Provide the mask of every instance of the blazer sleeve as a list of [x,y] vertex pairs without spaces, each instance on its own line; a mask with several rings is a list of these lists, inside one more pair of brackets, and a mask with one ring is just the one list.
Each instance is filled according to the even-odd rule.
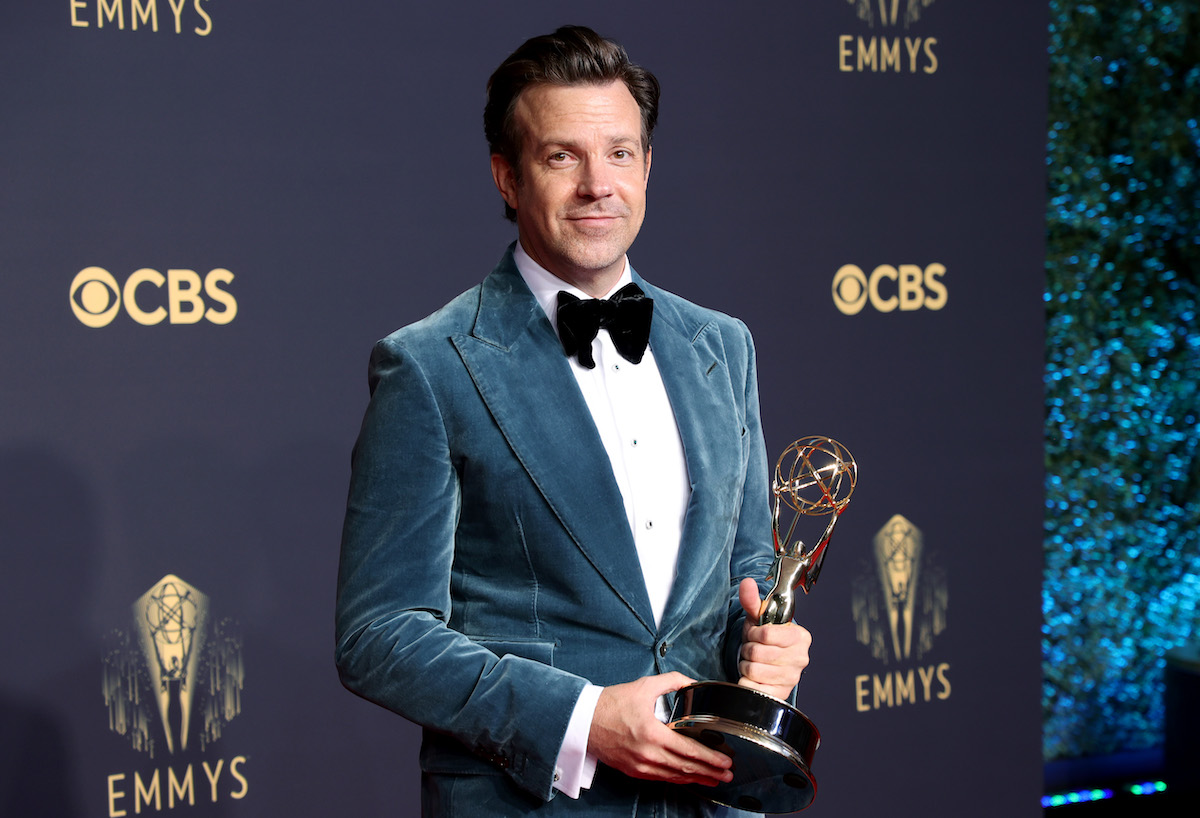
[[336,609],[336,661],[342,683],[350,690],[432,730],[452,736],[477,756],[494,763],[522,788],[543,799],[551,798],[555,761],[571,712],[586,680],[531,657],[508,653],[501,655],[447,626],[451,610],[450,580],[455,551],[455,534],[462,500],[447,428],[429,370],[394,337],[377,343],[370,364],[371,397],[352,459],[352,474],[341,548]]
[[730,366],[731,379],[739,376],[741,381],[733,380],[734,394],[741,402],[747,450],[740,511],[733,546],[731,562],[731,581],[726,634],[725,667],[729,680],[736,681],[739,677],[738,660],[742,642],[742,627],[746,617],[739,600],[738,587],[743,578],[752,577],[758,582],[761,596],[771,589],[766,577],[773,561],[769,480],[769,469],[760,414],[755,352],[751,333],[742,321],[734,319],[737,329],[725,346]]

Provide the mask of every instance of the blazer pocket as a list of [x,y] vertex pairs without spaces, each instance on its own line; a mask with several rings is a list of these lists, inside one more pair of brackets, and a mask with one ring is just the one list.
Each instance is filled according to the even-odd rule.
[[467,635],[472,641],[490,650],[500,657],[511,655],[536,661],[554,667],[554,653],[557,642],[530,638],[499,637],[489,636],[477,636]]

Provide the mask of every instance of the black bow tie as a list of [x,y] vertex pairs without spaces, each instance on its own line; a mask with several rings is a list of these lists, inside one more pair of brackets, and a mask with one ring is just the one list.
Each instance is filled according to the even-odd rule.
[[608,299],[592,299],[582,300],[564,291],[558,293],[557,321],[560,339],[567,357],[577,356],[580,364],[589,370],[595,367],[592,351],[592,343],[601,327],[607,329],[618,352],[627,360],[635,364],[640,363],[648,343],[654,302],[635,284],[631,283],[619,290]]

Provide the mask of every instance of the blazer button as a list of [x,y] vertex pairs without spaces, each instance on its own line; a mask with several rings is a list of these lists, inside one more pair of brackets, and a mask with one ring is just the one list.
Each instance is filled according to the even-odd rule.
[[505,770],[510,766],[511,762],[508,756],[502,752],[493,752],[484,750],[480,754],[487,760]]
[[670,645],[666,642],[662,642],[664,643],[660,643],[658,651],[660,657],[665,657],[667,653]]

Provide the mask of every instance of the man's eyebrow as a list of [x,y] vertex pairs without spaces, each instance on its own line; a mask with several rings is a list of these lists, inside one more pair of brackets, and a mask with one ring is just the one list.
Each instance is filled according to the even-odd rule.
[[[579,142],[571,139],[551,137],[543,140],[534,147],[540,151],[551,148],[574,148],[578,146]],[[608,145],[613,146],[627,144],[641,146],[641,134],[635,135],[622,135],[613,137],[609,140]]]

